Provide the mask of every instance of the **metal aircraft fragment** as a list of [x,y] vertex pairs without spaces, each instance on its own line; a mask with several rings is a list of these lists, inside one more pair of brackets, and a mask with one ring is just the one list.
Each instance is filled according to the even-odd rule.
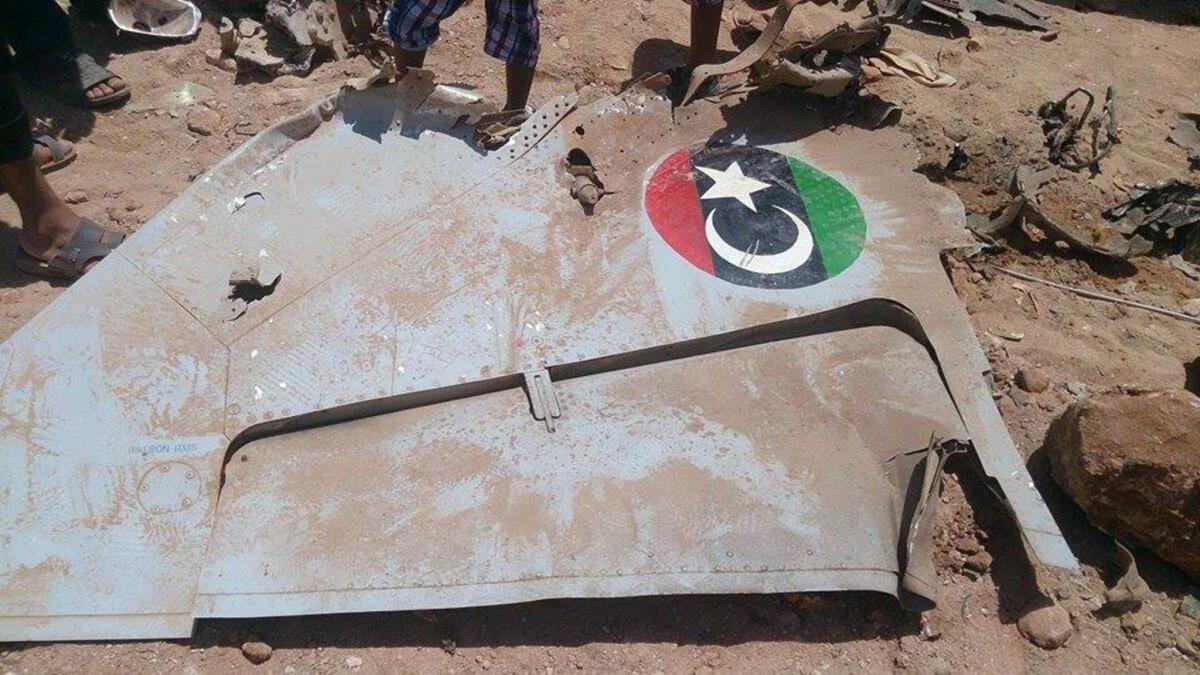
[[[1031,551],[1046,564],[1072,568],[1076,563],[1033,485],[993,403],[982,352],[940,263],[941,250],[971,243],[958,199],[909,170],[917,159],[897,131],[826,130],[767,95],[673,109],[662,91],[644,84],[577,110],[572,96],[547,103],[498,151],[482,154],[470,142],[477,105],[416,70],[395,86],[341,91],[302,116],[275,125],[223,160],[0,348],[0,640],[185,638],[197,618],[457,607],[547,598],[858,589],[891,593],[915,609],[935,601],[930,524],[945,455],[969,446],[1013,511]],[[605,188],[588,216],[572,198],[568,156],[578,149]],[[273,284],[229,318],[230,282]],[[253,262],[268,258],[281,274],[255,272]]]

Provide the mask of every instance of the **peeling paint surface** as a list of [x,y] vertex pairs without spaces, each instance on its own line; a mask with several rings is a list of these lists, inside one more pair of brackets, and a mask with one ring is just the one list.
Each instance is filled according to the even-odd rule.
[[[895,551],[920,525],[904,522],[902,494],[920,464],[887,460],[926,449],[932,433],[970,443],[1011,504],[1030,547],[1045,562],[1070,568],[1075,564],[999,419],[984,374],[988,366],[939,262],[940,251],[967,242],[962,206],[952,194],[909,171],[917,156],[896,131],[824,131],[773,98],[672,109],[661,94],[639,86],[576,111],[573,97],[550,101],[501,150],[483,155],[468,144],[474,108],[420,71],[396,86],[343,92],[265,131],[211,170],[0,348],[0,640],[185,637],[195,617],[454,606],[566,596],[855,588],[931,597],[911,559],[903,570]],[[697,270],[662,240],[646,216],[643,187],[664,159],[683,149],[722,144],[761,146],[818,170],[853,193],[867,230],[861,252],[833,279],[788,291],[736,285]],[[279,285],[233,321],[223,310],[231,272],[265,256],[283,271]],[[563,159],[575,147],[588,153],[609,191],[589,217],[571,197]],[[553,376],[563,412],[553,435],[531,417],[521,374],[545,369]]]

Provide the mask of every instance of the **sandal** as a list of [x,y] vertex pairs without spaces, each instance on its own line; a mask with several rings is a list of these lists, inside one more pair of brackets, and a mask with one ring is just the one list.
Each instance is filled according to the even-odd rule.
[[125,238],[125,234],[107,230],[88,218],[83,218],[71,240],[49,261],[45,261],[28,253],[22,248],[18,247],[15,264],[24,273],[55,279],[79,279],[87,270],[89,265],[100,261],[109,255]]
[[55,138],[47,135],[43,135],[35,139],[35,144],[42,146],[48,149],[50,153],[50,160],[40,166],[42,173],[47,174],[52,173],[64,167],[74,161],[77,157],[77,150],[73,145],[68,152],[64,148],[62,142]]
[[111,94],[91,99],[87,97],[87,91],[100,84],[105,83],[119,76],[96,62],[90,55],[81,52],[74,55],[51,56],[31,63],[23,69],[27,81],[69,104],[87,108],[98,108],[122,103],[131,97],[131,89],[127,82],[122,89]]

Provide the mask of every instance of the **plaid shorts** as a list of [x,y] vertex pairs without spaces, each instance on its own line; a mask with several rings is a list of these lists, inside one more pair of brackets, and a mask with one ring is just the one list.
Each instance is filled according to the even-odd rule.
[[[540,50],[539,23],[537,0],[485,0],[487,23],[485,53],[508,63],[528,67],[536,66]],[[439,38],[441,21],[455,13],[466,0],[395,0],[384,15],[383,29],[399,48],[408,51],[424,51]]]

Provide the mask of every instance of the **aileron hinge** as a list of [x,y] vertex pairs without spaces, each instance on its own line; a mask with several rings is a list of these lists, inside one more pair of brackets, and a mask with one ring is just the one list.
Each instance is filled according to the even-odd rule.
[[529,400],[531,412],[535,420],[544,422],[548,431],[552,433],[556,431],[555,420],[561,416],[561,411],[558,399],[547,369],[534,370],[524,374],[526,392]]

